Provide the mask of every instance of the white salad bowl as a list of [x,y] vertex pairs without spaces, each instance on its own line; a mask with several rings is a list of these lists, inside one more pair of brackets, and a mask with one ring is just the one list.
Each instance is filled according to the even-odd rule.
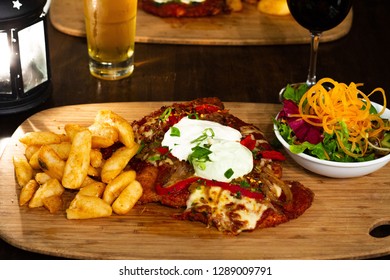
[[[274,131],[277,139],[283,146],[286,151],[294,161],[304,168],[315,173],[328,177],[335,178],[349,178],[365,176],[378,170],[387,164],[390,160],[390,154],[370,161],[362,162],[354,162],[348,163],[322,160],[309,155],[303,153],[295,154],[290,151],[290,146],[283,138],[280,134],[276,125],[274,123]],[[385,112],[381,117],[385,119],[390,119],[390,110],[386,108]],[[371,102],[374,107],[379,111],[384,107],[374,102]]]

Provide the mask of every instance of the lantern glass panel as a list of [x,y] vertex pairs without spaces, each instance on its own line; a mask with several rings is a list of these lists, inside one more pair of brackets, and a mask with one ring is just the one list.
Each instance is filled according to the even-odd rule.
[[10,75],[10,53],[7,35],[7,33],[0,32],[0,94],[12,94],[11,80]]
[[18,32],[20,55],[20,57],[22,72],[24,88],[24,93],[48,80],[48,71],[46,57],[45,37],[44,28],[44,21],[40,21]]

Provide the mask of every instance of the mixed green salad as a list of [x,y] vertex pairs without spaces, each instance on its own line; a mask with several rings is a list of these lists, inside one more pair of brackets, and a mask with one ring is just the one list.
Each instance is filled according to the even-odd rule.
[[[274,121],[281,136],[290,146],[290,150],[294,153],[305,153],[320,159],[341,162],[358,162],[372,160],[390,153],[390,121],[381,117],[386,109],[386,96],[381,88],[376,89],[367,96],[357,88],[361,85],[352,84],[348,85],[336,82],[328,78],[319,81],[310,88],[305,84],[287,86],[283,94],[283,107]],[[369,100],[369,96],[376,92],[382,93],[384,101],[383,110],[378,112]]]

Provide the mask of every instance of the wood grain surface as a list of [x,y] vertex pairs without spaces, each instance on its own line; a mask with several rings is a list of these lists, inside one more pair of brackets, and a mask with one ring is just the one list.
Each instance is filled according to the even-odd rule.
[[[137,23],[136,42],[147,43],[182,44],[217,45],[263,45],[286,44],[295,44],[308,43],[310,39],[308,31],[295,22],[291,16],[275,16],[263,14],[257,10],[255,5],[251,5],[244,3],[244,8],[241,12],[211,17],[199,18],[162,18],[146,13],[139,8],[137,18]],[[85,32],[83,10],[83,1],[79,0],[53,0],[50,9],[50,18],[54,27],[60,31],[73,36],[85,36]],[[323,33],[321,40],[323,42],[336,40],[346,35],[352,26],[353,12],[351,11],[347,18],[338,26],[333,29]]]
[[[17,140],[28,131],[47,130],[62,132],[65,123],[91,124],[98,110],[105,108],[113,110],[131,121],[168,103],[164,102],[123,102],[65,106],[42,111],[25,120],[15,132],[5,150],[0,162],[0,236],[7,242],[22,249],[62,257],[81,259],[348,259],[377,257],[390,253],[390,238],[373,238],[369,233],[371,229],[377,226],[390,223],[390,165],[377,172],[361,178],[351,179],[331,179],[310,173],[295,164],[290,158],[285,162],[284,179],[300,181],[315,192],[315,199],[311,208],[301,217],[277,227],[243,233],[236,237],[228,236],[220,233],[214,228],[207,228],[201,223],[175,220],[170,215],[181,210],[172,209],[155,204],[137,205],[128,215],[88,220],[66,220],[65,211],[52,215],[45,209],[30,209],[18,206],[18,197],[20,190],[15,181],[12,160],[13,155],[22,154],[25,148]],[[273,137],[272,118],[281,107],[276,104],[244,103],[225,103],[232,113],[259,126],[269,137]],[[68,191],[64,201],[68,204],[73,194]]]

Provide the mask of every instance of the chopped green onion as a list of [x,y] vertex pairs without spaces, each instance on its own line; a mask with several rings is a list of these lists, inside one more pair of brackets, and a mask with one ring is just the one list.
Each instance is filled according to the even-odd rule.
[[213,138],[215,135],[214,130],[210,128],[206,128],[202,133],[202,135],[195,139],[190,142],[191,144],[201,142],[205,140],[209,137]]
[[189,155],[188,160],[192,165],[196,166],[202,170],[205,170],[206,168],[206,162],[210,160],[208,156],[208,155],[212,153],[209,149],[204,147],[198,146],[197,146],[193,148],[192,149],[193,152]]
[[199,120],[199,117],[197,113],[195,112],[196,113],[192,113],[188,115],[189,120],[190,119],[194,119]]
[[169,117],[171,115],[172,109],[173,108],[169,107],[167,108],[166,108],[164,112],[160,115],[159,119],[163,121],[166,121]]
[[148,161],[152,162],[157,161],[161,159],[161,156],[159,155],[154,155],[156,156],[152,156],[148,158]]
[[196,166],[201,170],[205,170],[206,168],[206,163],[201,161],[195,161],[193,162],[194,166]]
[[171,130],[170,135],[171,136],[176,137],[180,137],[180,130],[176,127],[171,127],[170,132]]
[[240,184],[241,187],[248,188],[250,187],[250,184],[246,181],[241,181]]
[[224,176],[228,179],[230,179],[234,173],[233,169],[231,168],[229,168],[224,174]]
[[136,155],[137,153],[137,155],[141,153],[141,152],[144,148],[145,146],[145,142],[143,141],[141,141],[139,148],[137,151]]
[[209,160],[208,155],[212,153],[209,149],[199,146],[197,146],[193,148],[192,149],[193,152],[190,154],[189,158],[198,160],[199,161],[207,161]]
[[[206,128],[203,132],[203,133],[212,138],[216,135],[215,134],[212,128]],[[209,135],[208,133],[209,131]]]
[[206,138],[207,140],[207,136],[206,134],[202,134],[202,135],[195,139],[190,142],[191,144],[204,141]]

